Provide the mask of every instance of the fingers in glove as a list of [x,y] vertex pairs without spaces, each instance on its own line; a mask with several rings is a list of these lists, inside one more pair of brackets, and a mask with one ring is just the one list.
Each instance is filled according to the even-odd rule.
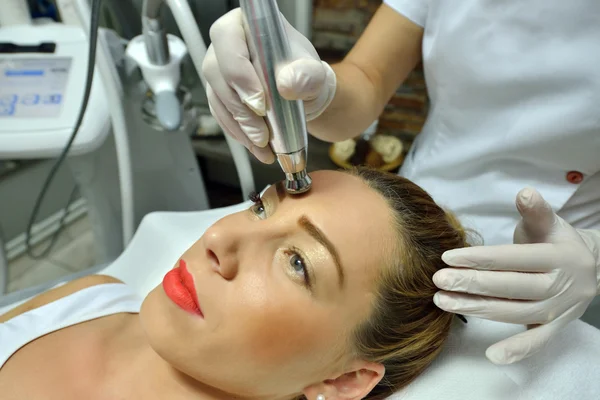
[[443,290],[500,298],[524,300],[544,300],[552,297],[557,294],[558,290],[555,284],[556,280],[556,274],[550,273],[527,273],[504,271],[484,271],[469,269],[444,268],[434,274],[433,280],[437,287]]
[[[206,78],[211,91],[210,94],[207,86],[207,96],[213,96],[218,98],[221,104],[225,106],[226,111],[232,118],[236,120],[241,129],[254,145],[260,147],[265,147],[268,145],[269,133],[267,126],[263,118],[257,115],[242,102],[236,92],[229,87],[219,69],[209,65],[207,60],[205,71]],[[207,59],[214,59],[212,47],[207,51]]]
[[210,112],[217,121],[226,134],[232,137],[237,141],[246,146],[247,139],[239,126],[226,108],[216,95],[210,84],[207,84],[206,90],[209,107]]
[[453,313],[501,322],[524,325],[533,324],[546,324],[553,320],[558,316],[563,314],[568,308],[560,304],[555,304],[551,307],[547,304],[541,301],[508,300],[491,297],[465,294],[452,292],[441,291],[434,294],[434,303],[440,308],[446,311]]
[[242,102],[258,115],[263,116],[267,113],[263,86],[255,69],[251,62],[245,32],[243,26],[241,9],[237,8],[217,20],[210,29],[210,36],[216,59],[225,82],[237,93]]
[[307,121],[311,121],[317,118],[324,112],[334,99],[337,89],[337,79],[334,71],[327,63],[311,59],[300,59],[285,67],[278,76],[278,89],[282,96],[290,100],[299,99],[303,100],[304,108]]
[[486,357],[493,363],[499,365],[511,364],[530,357],[546,347],[552,338],[569,323],[571,319],[566,314],[545,325],[538,325],[535,327],[494,344],[486,350]]
[[317,99],[323,91],[323,87],[327,76],[325,67],[320,60],[310,59],[301,59],[293,62],[282,68],[277,74],[277,86],[280,93],[286,100],[300,100],[309,101]]
[[530,188],[525,188],[518,193],[516,201],[516,206],[522,217],[521,229],[525,232],[532,242],[536,242],[543,241],[550,231],[556,222],[556,215],[549,203],[545,200],[537,190]]
[[260,161],[267,164],[272,164],[275,160],[275,156],[269,146],[262,148],[254,145],[247,137],[238,124],[233,118],[224,105],[217,96],[213,95],[211,86],[207,85],[207,91],[210,111],[220,125],[221,125],[227,133],[243,145]]
[[538,243],[543,242],[545,238],[541,238],[537,237],[535,238],[531,238],[528,233],[524,228],[524,224],[522,220],[517,224],[513,236],[513,243],[518,244],[525,244]]
[[448,265],[453,267],[472,268],[484,270],[525,272],[547,272],[553,270],[557,264],[558,260],[562,259],[560,248],[552,244],[546,243],[538,243],[534,244],[521,244],[489,246],[479,246],[450,250],[443,253],[442,260]]

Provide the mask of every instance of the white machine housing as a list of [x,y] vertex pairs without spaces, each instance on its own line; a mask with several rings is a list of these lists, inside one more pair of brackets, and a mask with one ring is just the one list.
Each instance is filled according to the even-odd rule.
[[[82,105],[87,70],[88,40],[83,30],[79,27],[55,23],[36,26],[19,25],[0,28],[0,43],[11,43],[23,46],[34,46],[48,41],[56,44],[54,53],[0,53],[0,159],[9,159],[44,158],[57,156],[62,151],[71,135]],[[105,140],[110,128],[110,115],[102,80],[100,74],[95,71],[88,107],[78,134],[70,151],[70,155],[79,155],[95,151]]]

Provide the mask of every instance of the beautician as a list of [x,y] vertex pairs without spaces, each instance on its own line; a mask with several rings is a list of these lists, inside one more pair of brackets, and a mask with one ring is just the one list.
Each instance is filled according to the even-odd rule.
[[[509,0],[501,2],[417,0],[386,0],[344,61],[333,66],[321,61],[311,43],[290,25],[286,26],[295,61],[278,71],[277,81],[280,93],[286,98],[304,100],[310,134],[331,143],[358,136],[381,114],[389,99],[419,61],[423,62],[431,106],[425,127],[414,143],[400,173],[428,191],[437,202],[457,213],[463,224],[481,234],[486,245],[446,252],[442,259],[451,267],[438,272],[433,278],[440,290],[434,299],[437,305],[447,311],[503,322],[527,325],[528,330],[491,346],[486,353],[491,362],[502,364],[517,362],[544,348],[555,334],[569,322],[581,317],[600,291],[600,31],[600,2],[585,0]],[[239,9],[220,18],[211,29],[212,42],[204,66],[211,111],[225,131],[242,143],[262,162],[273,163],[274,157],[267,144],[267,128],[261,116],[265,114],[265,100],[260,81],[248,59],[248,51]],[[590,312],[600,313],[600,305],[590,307]]]

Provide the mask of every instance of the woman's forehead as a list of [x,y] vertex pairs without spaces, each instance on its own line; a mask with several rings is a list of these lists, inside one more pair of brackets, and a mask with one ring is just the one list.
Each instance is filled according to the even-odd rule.
[[373,264],[380,264],[386,257],[385,251],[389,251],[391,242],[396,237],[391,210],[384,198],[372,189],[360,177],[337,171],[319,171],[311,174],[313,181],[313,188],[307,194],[300,196],[286,196],[286,200],[291,198],[298,207],[298,211],[310,218],[325,234],[337,249],[344,267],[350,270],[368,268],[372,269]]
[[383,214],[389,214],[390,211],[387,203],[382,196],[372,189],[360,177],[339,171],[324,170],[311,173],[313,184],[312,190],[302,196],[301,199],[305,199],[311,203],[315,202],[324,203],[330,211],[336,208],[340,208],[340,211],[347,212],[354,210],[356,214],[362,213],[368,211],[379,210]]

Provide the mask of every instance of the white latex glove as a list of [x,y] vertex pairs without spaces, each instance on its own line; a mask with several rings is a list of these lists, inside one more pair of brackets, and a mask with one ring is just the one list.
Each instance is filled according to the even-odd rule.
[[536,190],[526,188],[517,195],[517,208],[523,218],[515,229],[513,245],[483,246],[452,250],[443,254],[442,258],[445,263],[455,268],[448,268],[438,271],[433,278],[435,284],[442,290],[434,296],[434,302],[441,308],[450,312],[502,322],[527,325],[528,330],[490,346],[485,354],[494,364],[510,364],[528,357],[543,349],[554,335],[571,321],[580,318],[595,296],[600,293],[600,232],[576,230],[553,212],[550,206]]
[[[211,44],[208,49],[203,65],[203,74],[207,82],[206,90],[211,112],[226,133],[230,135],[247,147],[261,162],[274,163],[275,157],[268,145],[269,131],[263,118],[266,114],[266,101],[262,85],[249,57],[249,51],[243,26],[241,10],[238,8],[219,18],[210,29]],[[277,84],[280,94],[288,100],[303,100],[306,114],[309,121],[319,116],[331,102],[334,96],[336,87],[336,78],[333,69],[326,63],[321,61],[310,41],[291,26],[282,16],[290,45],[293,61],[280,69],[277,73]]]

